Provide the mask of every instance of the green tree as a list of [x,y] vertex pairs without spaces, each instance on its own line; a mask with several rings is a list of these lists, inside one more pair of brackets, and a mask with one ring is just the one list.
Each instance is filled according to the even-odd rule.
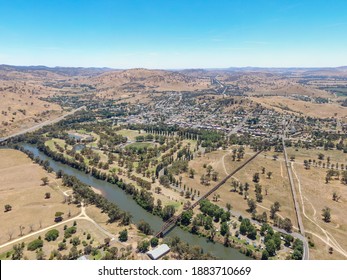
[[74,246],[78,246],[80,244],[80,240],[79,237],[75,237],[71,239],[71,244]]
[[139,252],[143,253],[147,252],[150,245],[149,241],[147,240],[142,240],[144,241],[139,241],[137,245],[137,248]]
[[141,220],[137,226],[140,231],[147,235],[150,235],[152,232],[152,230],[149,224],[146,222],[142,220]]
[[193,216],[193,211],[191,210],[187,211],[185,211],[182,213],[181,220],[180,220],[182,225],[187,226],[189,225]]
[[276,245],[274,240],[273,239],[269,239],[265,244],[266,250],[268,252],[269,256],[274,256],[276,253]]
[[64,238],[69,238],[74,234],[76,233],[77,229],[77,228],[73,226],[68,228],[67,228],[64,233]]
[[287,232],[291,232],[292,230],[293,225],[292,224],[291,220],[289,218],[285,218],[283,222],[283,229],[287,231]]
[[229,233],[229,227],[227,223],[228,222],[223,222],[221,225],[221,227],[220,232],[223,237],[228,231]]
[[158,245],[159,241],[160,240],[156,237],[153,237],[150,241],[151,247],[156,247]]
[[160,184],[164,186],[165,187],[169,187],[170,185],[170,181],[168,176],[164,175],[163,175],[161,176],[160,176],[159,180]]
[[58,250],[61,251],[66,249],[67,247],[65,242],[60,242],[58,245]]
[[262,258],[260,259],[264,260],[268,260],[269,256],[269,254],[267,250],[263,250],[262,254]]
[[228,212],[230,212],[232,208],[231,204],[230,203],[226,203],[226,207]]
[[25,245],[24,242],[23,243],[14,245],[13,247],[12,258],[14,260],[19,260],[23,258],[23,253]]
[[194,178],[195,173],[196,173],[194,169],[190,168],[189,171],[189,178]]
[[327,223],[331,221],[331,209],[328,207],[324,207],[322,210],[322,212],[323,220]]
[[27,250],[31,251],[35,251],[36,249],[44,247],[43,246],[43,240],[39,239],[35,239],[37,240],[34,240],[28,244],[27,249]]
[[48,241],[54,241],[58,238],[59,234],[59,231],[55,229],[53,229],[49,231],[45,234],[45,239]]
[[260,179],[259,173],[255,173],[253,176],[253,182],[257,183],[261,180]]
[[252,213],[256,210],[256,201],[255,203],[254,199],[248,199],[247,202],[248,206],[248,210],[251,214]]
[[174,206],[172,205],[167,205],[163,208],[162,212],[162,216],[164,221],[165,221],[171,218],[175,213],[175,211],[176,211]]
[[8,212],[12,210],[12,206],[8,204],[7,203],[4,207],[5,211],[3,212]]
[[119,241],[124,242],[126,242],[128,239],[128,233],[127,229],[125,229],[119,233]]

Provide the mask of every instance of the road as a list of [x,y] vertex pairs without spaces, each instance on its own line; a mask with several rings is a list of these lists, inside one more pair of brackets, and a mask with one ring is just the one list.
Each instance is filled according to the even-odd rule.
[[215,78],[214,77],[214,81],[219,84],[220,87],[224,89],[223,90],[221,94],[222,95],[225,97],[226,96],[225,92],[226,92],[228,88],[229,87],[225,85]]
[[232,134],[236,134],[246,122],[248,119],[251,113],[248,113],[240,123],[231,130],[228,134],[228,136],[231,136]]
[[297,198],[294,182],[291,165],[288,159],[285,143],[286,132],[287,124],[284,123],[283,126],[284,126],[283,131],[282,141],[284,158],[287,171],[293,199],[295,211],[297,219],[299,230],[299,231],[301,235],[300,241],[301,239],[303,241],[304,247],[303,260],[308,260],[309,258],[309,248],[308,243],[305,237],[305,232],[302,219],[298,201]]
[[32,132],[41,128],[44,126],[52,124],[58,122],[62,120],[68,116],[72,115],[78,111],[85,109],[87,108],[84,106],[82,106],[64,115],[59,117],[52,120],[48,120],[39,124],[36,125],[29,128],[8,136],[6,137],[0,138],[0,143],[5,141],[11,138],[22,135],[29,132]]

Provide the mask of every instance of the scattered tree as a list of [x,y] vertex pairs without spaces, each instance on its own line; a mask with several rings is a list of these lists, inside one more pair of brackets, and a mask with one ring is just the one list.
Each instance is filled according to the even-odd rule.
[[322,212],[323,220],[327,223],[331,221],[331,209],[328,207],[324,207],[322,210]]
[[8,204],[7,203],[4,207],[5,211],[4,209],[4,212],[8,212],[12,210],[12,206]]
[[119,233],[119,241],[124,242],[126,242],[128,239],[128,233],[127,229],[125,229]]

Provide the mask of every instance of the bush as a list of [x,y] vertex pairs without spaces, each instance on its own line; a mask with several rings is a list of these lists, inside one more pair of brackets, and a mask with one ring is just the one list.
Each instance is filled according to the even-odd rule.
[[71,242],[73,245],[74,246],[78,246],[80,243],[80,239],[78,237],[74,237],[71,241]]
[[60,242],[58,245],[58,249],[59,251],[64,250],[67,248],[66,243],[64,242]]
[[156,247],[157,246],[159,242],[158,238],[154,237],[150,240],[150,243],[152,247]]
[[148,251],[148,248],[150,244],[148,241],[149,240],[142,240],[144,241],[139,241],[137,247],[138,251],[142,253],[146,253],[144,252]]
[[149,224],[146,222],[142,220],[141,220],[137,226],[140,231],[147,235],[150,235],[152,232],[152,230]]
[[127,229],[124,230],[119,233],[119,241],[124,242],[128,240],[128,233]]
[[48,241],[54,241],[58,238],[59,234],[59,231],[55,229],[53,229],[49,231],[45,234],[45,239]]
[[27,249],[27,250],[31,251],[35,251],[36,249],[44,247],[43,246],[43,240],[37,239],[33,241],[28,244]]
[[72,234],[76,233],[77,230],[76,227],[72,226],[74,227],[70,227],[65,230],[64,236],[65,238],[69,238],[73,235]]

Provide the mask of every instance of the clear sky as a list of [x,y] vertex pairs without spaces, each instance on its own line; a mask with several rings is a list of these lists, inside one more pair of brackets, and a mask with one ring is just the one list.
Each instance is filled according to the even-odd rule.
[[112,0],[0,0],[0,64],[63,66],[88,66],[122,68],[144,67],[149,68],[209,68],[239,66],[279,67],[302,66],[336,66],[347,65],[347,0],[312,0],[308,1],[286,0],[199,0]]

